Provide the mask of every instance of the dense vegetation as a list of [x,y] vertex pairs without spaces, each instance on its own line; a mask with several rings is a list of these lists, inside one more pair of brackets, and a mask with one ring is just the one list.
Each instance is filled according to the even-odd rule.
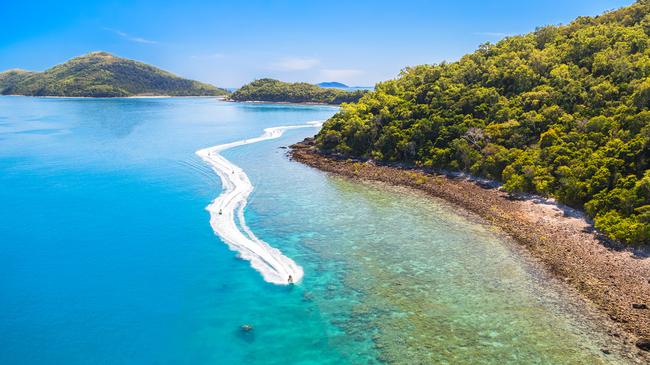
[[397,79],[377,84],[375,92],[368,93],[358,103],[346,105],[324,125],[316,140],[323,151],[384,161],[409,162],[421,167],[463,171],[504,182],[504,188],[512,192],[532,192],[553,197],[571,206],[584,209],[599,230],[610,237],[629,244],[650,244],[650,110],[650,1],[643,0],[624,8],[595,17],[581,17],[566,26],[546,26],[526,35],[509,37],[494,45],[486,44],[457,62],[406,68]]
[[358,101],[367,91],[352,91],[350,92],[333,88],[324,88],[308,83],[288,83],[272,79],[259,79],[248,84],[235,91],[230,97],[234,101],[255,101],[278,102],[303,103],[308,102],[312,103],[333,104],[338,104]]
[[106,52],[96,52],[77,57],[40,73],[17,70],[12,70],[0,73],[0,94],[28,95],[33,96],[74,96],[97,97],[118,97],[138,95],[204,96],[225,95],[226,91],[207,84],[181,78],[170,73],[140,62],[116,57]]
[[6,90],[19,83],[26,78],[34,74],[33,72],[17,69],[9,70],[4,72],[0,72],[0,94],[10,94],[3,91]]

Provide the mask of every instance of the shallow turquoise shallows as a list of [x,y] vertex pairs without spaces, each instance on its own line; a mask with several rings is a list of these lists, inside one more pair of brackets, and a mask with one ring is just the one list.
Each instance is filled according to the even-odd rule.
[[[265,127],[300,124],[327,118],[337,112],[333,107],[228,103],[209,98],[127,99],[63,99],[0,97],[0,364],[375,364],[385,362],[412,364],[590,364],[611,361],[600,350],[604,345],[586,321],[575,315],[563,294],[540,272],[491,229],[443,204],[404,190],[348,181],[330,176],[287,159],[285,146],[317,132],[314,128],[290,130],[280,138],[226,150],[223,155],[246,171],[255,187],[246,210],[246,221],[258,237],[278,248],[304,268],[304,281],[293,287],[271,285],[213,234],[205,207],[221,192],[220,179],[194,152],[201,148],[260,135]],[[240,330],[247,323],[253,331]]]

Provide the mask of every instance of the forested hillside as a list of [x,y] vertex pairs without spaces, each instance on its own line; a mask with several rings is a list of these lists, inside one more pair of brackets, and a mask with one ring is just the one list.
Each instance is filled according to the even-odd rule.
[[308,103],[338,104],[358,101],[366,91],[346,91],[333,88],[325,88],[315,85],[307,83],[288,83],[268,78],[256,80],[242,87],[234,92],[230,97],[234,101],[262,101],[273,102]]
[[74,58],[60,65],[55,66],[43,72],[28,72],[20,70],[12,70],[0,73],[0,94],[5,94],[39,96],[118,97],[140,95],[201,96],[225,95],[226,91],[204,83],[181,78],[170,73],[140,62],[117,57],[105,52],[94,52],[86,55]]
[[627,7],[595,17],[581,17],[565,26],[546,26],[526,35],[509,37],[495,44],[487,44],[456,62],[406,68],[397,79],[377,84],[375,92],[368,93],[358,103],[346,105],[326,123],[317,137],[317,146],[324,151],[379,160],[408,162],[422,167],[463,171],[503,182],[506,189],[513,192],[531,192],[554,197],[570,206],[582,208],[593,218],[598,229],[610,237],[631,244],[650,244],[650,110],[650,3],[644,0]]

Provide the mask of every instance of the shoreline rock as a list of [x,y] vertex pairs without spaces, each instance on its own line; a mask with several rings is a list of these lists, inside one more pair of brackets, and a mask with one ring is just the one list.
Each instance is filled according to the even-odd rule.
[[641,339],[636,342],[636,346],[640,349],[644,351],[650,351],[650,339]]

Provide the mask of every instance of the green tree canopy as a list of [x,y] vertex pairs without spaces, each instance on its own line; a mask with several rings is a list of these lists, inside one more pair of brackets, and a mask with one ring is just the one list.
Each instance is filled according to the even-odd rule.
[[650,110],[650,2],[643,0],[630,6],[595,17],[581,17],[565,26],[547,26],[525,35],[509,37],[495,44],[485,44],[456,62],[404,68],[399,78],[377,84],[375,91],[365,95],[356,103],[346,105],[326,123],[316,139],[318,147],[325,152],[390,161],[409,162],[421,167],[464,171],[503,182],[506,189],[513,192],[532,192],[553,197],[571,206],[584,209],[595,221],[596,227],[610,237],[630,244],[650,244]]

